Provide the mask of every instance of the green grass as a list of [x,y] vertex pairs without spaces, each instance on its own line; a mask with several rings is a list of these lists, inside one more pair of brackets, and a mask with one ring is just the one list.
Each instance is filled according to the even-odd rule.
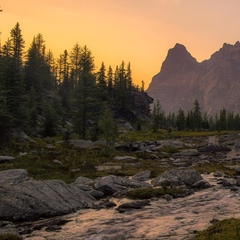
[[203,174],[204,173],[210,173],[218,171],[230,176],[235,176],[239,174],[238,172],[232,169],[227,168],[227,166],[223,164],[215,163],[204,163],[206,164],[202,164],[195,167],[194,169],[198,171]]
[[5,234],[1,234],[0,236],[0,240],[22,240],[22,237],[12,234],[7,233]]
[[236,219],[232,218],[230,219],[226,219],[218,222],[207,228],[206,230],[198,232],[198,233],[195,239],[193,240],[239,240],[240,238],[240,219]]
[[[121,151],[111,150],[107,154],[103,146],[95,149],[79,149],[75,148],[69,144],[64,144],[61,140],[60,136],[53,138],[39,139],[37,138],[30,142],[19,143],[14,141],[7,145],[0,147],[0,155],[9,155],[14,156],[17,158],[11,163],[0,164],[0,170],[22,168],[27,170],[30,177],[38,180],[53,179],[60,179],[68,183],[73,181],[80,176],[95,178],[112,174],[123,176],[130,176],[145,170],[150,170],[153,178],[157,176],[168,169],[160,167],[161,165],[157,158],[161,159],[169,156],[180,150],[170,147],[164,148],[153,154],[151,153],[128,153]],[[177,138],[185,136],[206,135],[213,135],[217,132],[182,132],[174,131],[170,134],[165,130],[160,130],[156,133],[143,131],[132,131],[120,135],[119,140],[128,142],[131,141],[153,141],[161,139]],[[235,175],[235,171],[227,168],[222,165],[214,164],[205,164],[195,168],[201,172],[207,172],[222,171],[229,175]],[[114,156],[127,154],[141,160],[136,164],[114,162],[113,160]],[[109,164],[123,165],[121,170],[97,171],[95,167],[104,164]],[[53,160],[59,160],[63,165],[53,163]],[[20,156],[20,153],[28,153],[24,156]],[[49,145],[54,147],[49,149]]]
[[220,131],[222,132],[214,131],[173,131],[173,136],[178,137],[200,137],[216,135],[222,135],[230,132],[228,131]]
[[228,131],[220,131],[222,132],[214,131],[180,131],[174,130],[170,133],[168,133],[168,131],[164,129],[161,129],[156,132],[151,131],[153,130],[143,131],[130,131],[126,133],[120,133],[119,136],[119,140],[126,141],[146,141],[150,140],[153,141],[158,140],[175,138],[188,137],[202,137],[216,135],[222,135],[230,132]]
[[131,141],[146,141],[150,140],[153,141],[157,140],[164,139],[168,134],[167,130],[159,130],[158,132],[154,132],[150,130],[151,131],[130,131],[126,133],[120,133],[119,136],[119,140],[126,142]]

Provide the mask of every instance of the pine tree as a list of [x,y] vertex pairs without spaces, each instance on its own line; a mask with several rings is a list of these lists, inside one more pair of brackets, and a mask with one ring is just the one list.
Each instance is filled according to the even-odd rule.
[[195,129],[201,129],[202,127],[202,115],[200,105],[197,99],[194,102],[193,112],[193,116],[194,120],[193,125]]
[[42,34],[38,34],[37,36],[34,36],[33,40],[27,54],[27,60],[25,66],[25,76],[26,86],[29,91],[33,88],[39,96],[39,99],[41,99],[43,91],[46,90],[51,90],[52,85],[51,82],[50,78],[52,77],[49,71],[50,67],[46,60],[46,56],[45,51],[46,49],[44,40]]
[[23,71],[23,64],[22,60],[24,47],[24,42],[21,31],[19,23],[17,23],[10,33],[10,37],[6,44],[3,48],[4,50],[3,52],[4,76],[3,76],[5,83],[4,83],[6,91],[6,102],[7,108],[9,112],[14,119],[14,123],[15,127],[21,127],[25,122],[27,118],[27,111],[25,107],[26,101],[26,95],[24,90]]
[[224,108],[220,110],[219,123],[219,129],[222,130],[226,130],[227,128],[227,112],[225,108]]
[[156,132],[162,127],[163,127],[164,123],[164,115],[165,115],[163,110],[161,106],[159,101],[157,99],[157,103],[155,104],[154,105],[152,117],[153,125],[153,131]]
[[108,97],[109,105],[111,105],[113,100],[113,86],[114,88],[113,83],[113,71],[111,66],[110,65],[107,73],[107,89]]
[[80,79],[81,65],[80,60],[81,62],[81,58],[82,50],[79,44],[77,43],[76,43],[70,53],[70,59],[71,77],[74,87],[76,86]]
[[65,109],[67,112],[69,114],[72,108],[72,98],[74,86],[73,79],[70,78],[70,65],[69,58],[67,50],[65,50],[63,54],[60,54],[60,56],[58,60],[58,74],[59,92],[62,99],[62,104]]
[[57,132],[58,120],[55,108],[54,107],[54,103],[51,101],[43,101],[42,104],[42,114],[44,118],[44,120],[42,134],[45,137],[51,137],[55,136]]
[[185,114],[182,108],[180,108],[177,115],[177,120],[176,124],[179,131],[180,129],[180,131],[185,129],[186,127],[186,123]]
[[75,106],[76,110],[75,119],[75,123],[79,136],[85,139],[87,135],[88,130],[92,130],[94,136],[98,135],[97,130],[97,117],[100,111],[99,107],[99,103],[96,97],[96,79],[94,73],[94,60],[91,51],[84,45],[80,59],[80,65],[79,79],[76,90],[75,95],[76,93],[76,104]]
[[104,63],[103,64],[103,61],[100,69],[98,73],[97,74],[97,84],[100,100],[101,101],[107,101],[108,97],[107,87],[106,70]]
[[130,61],[127,66],[126,75],[126,81],[127,87],[126,87],[129,92],[131,93],[133,84],[132,83],[132,73]]
[[106,108],[103,112],[100,118],[99,123],[99,128],[101,132],[101,134],[103,138],[106,142],[106,146],[105,151],[106,149],[106,154],[109,154],[109,152],[113,146],[114,143],[117,135],[117,125],[113,118],[111,110],[108,108]]

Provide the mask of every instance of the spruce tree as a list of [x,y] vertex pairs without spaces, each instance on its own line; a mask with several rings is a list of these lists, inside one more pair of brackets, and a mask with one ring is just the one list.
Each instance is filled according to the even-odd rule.
[[153,131],[156,132],[162,127],[163,127],[164,123],[164,115],[165,115],[163,110],[161,106],[159,101],[157,99],[157,103],[155,104],[154,105],[152,116],[153,126]]
[[83,139],[87,138],[88,129],[89,131],[90,129],[95,138],[98,133],[97,118],[100,110],[99,105],[98,99],[96,97],[96,79],[94,73],[94,59],[90,50],[84,45],[80,58],[80,65],[79,80],[75,91],[76,97],[76,103],[75,107],[76,111],[75,119],[75,123],[79,136],[83,138]]
[[224,108],[220,110],[219,121],[219,129],[222,130],[227,130],[227,112],[225,108]]
[[17,23],[10,33],[10,37],[6,44],[3,48],[3,61],[4,67],[3,71],[4,77],[6,93],[6,102],[7,108],[9,112],[14,119],[14,127],[20,127],[24,125],[27,119],[26,100],[26,96],[24,87],[23,74],[23,61],[22,61],[24,46],[24,42],[21,31],[19,23]]
[[104,64],[102,61],[101,67],[97,74],[97,84],[98,90],[100,101],[107,101],[108,99],[107,84],[106,69]]
[[114,144],[115,140],[117,136],[117,125],[114,119],[111,111],[109,108],[105,108],[100,118],[99,123],[99,127],[101,134],[102,138],[106,141],[106,146],[105,151],[106,149],[106,154],[109,155],[110,151]]
[[193,111],[193,116],[194,120],[193,125],[195,129],[201,129],[202,127],[202,117],[201,108],[199,103],[197,99],[196,99],[193,104],[194,104]]
[[111,107],[112,104],[113,98],[113,71],[111,66],[109,66],[107,74],[107,87],[108,99],[108,103]]
[[185,129],[186,125],[185,113],[184,112],[182,108],[180,108],[177,115],[177,120],[176,124],[179,131],[180,129],[180,131]]

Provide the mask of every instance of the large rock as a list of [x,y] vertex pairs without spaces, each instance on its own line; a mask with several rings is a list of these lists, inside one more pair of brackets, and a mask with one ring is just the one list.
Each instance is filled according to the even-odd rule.
[[6,234],[10,234],[17,237],[15,238],[17,239],[21,239],[21,237],[18,232],[16,227],[12,222],[4,221],[0,221],[0,236]]
[[25,181],[28,180],[28,174],[26,170],[22,169],[9,169],[11,170],[0,171],[0,186],[15,184],[17,184]]
[[163,173],[157,177],[152,180],[152,184],[155,186],[170,187],[178,187],[180,186],[191,187],[198,182],[203,180],[202,176],[201,175],[198,171],[194,170],[181,170],[173,169]]
[[91,207],[95,200],[92,196],[83,191],[75,185],[69,185],[60,180],[52,180],[42,181],[30,180],[14,185],[8,185],[0,187],[0,219],[13,221],[18,220],[23,220],[36,219],[42,217],[49,217],[66,214],[75,211],[79,209]]
[[117,176],[112,175],[108,175],[110,176],[107,176],[99,178],[96,179],[94,187],[98,190],[104,192],[105,195],[111,195],[115,193],[116,192],[129,189],[132,188],[137,188],[150,187],[150,184],[143,182],[135,180]]
[[93,143],[91,140],[84,140],[74,139],[76,140],[71,140],[70,142],[74,147],[84,149],[88,148],[92,148],[95,147],[94,141]]
[[173,155],[176,156],[199,156],[200,154],[198,150],[194,149],[184,149],[180,152]]
[[119,206],[116,210],[121,213],[123,213],[127,211],[130,211],[136,209],[141,209],[145,207],[145,206],[149,206],[150,205],[150,201],[148,200],[138,200],[140,201],[127,202],[120,205]]
[[115,161],[126,162],[133,162],[140,161],[136,158],[131,156],[115,156],[114,159]]
[[149,170],[145,170],[147,171],[143,171],[136,174],[132,177],[132,179],[140,181],[145,181],[149,180],[151,175],[151,171]]
[[228,152],[232,150],[229,147],[221,145],[208,145],[203,147],[202,147],[198,149],[200,153],[201,152]]
[[158,140],[157,143],[158,148],[170,147],[177,148],[181,148],[185,145],[184,144],[182,141],[178,140]]
[[0,163],[11,162],[15,159],[15,157],[9,156],[0,156]]

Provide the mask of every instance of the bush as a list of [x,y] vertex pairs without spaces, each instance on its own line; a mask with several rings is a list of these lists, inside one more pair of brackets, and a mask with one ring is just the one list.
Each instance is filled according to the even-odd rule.
[[195,239],[196,240],[209,240],[207,239],[216,240],[236,240],[240,239],[240,219],[236,219],[232,218],[230,219],[225,219],[217,222],[203,231],[200,231],[197,235]]

